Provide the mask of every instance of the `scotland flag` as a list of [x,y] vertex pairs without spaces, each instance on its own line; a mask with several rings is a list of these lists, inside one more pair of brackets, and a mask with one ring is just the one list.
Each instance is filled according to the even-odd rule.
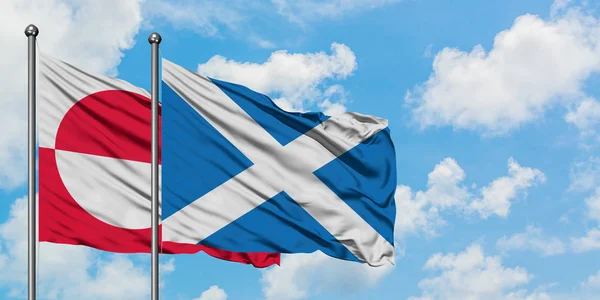
[[336,117],[328,117],[320,113],[292,113],[281,110],[267,97],[242,86],[205,77],[162,59],[162,241],[204,245],[234,252],[308,253],[318,250],[332,257],[377,266],[394,263],[393,231],[396,213],[394,194],[396,186],[395,153],[386,120],[371,116],[349,113]]

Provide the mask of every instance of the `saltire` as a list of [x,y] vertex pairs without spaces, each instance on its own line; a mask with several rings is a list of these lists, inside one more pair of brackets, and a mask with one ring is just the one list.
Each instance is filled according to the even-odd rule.
[[347,112],[331,118],[320,113],[291,113],[278,108],[269,97],[241,85],[210,78],[184,68],[168,60],[162,59],[162,146],[162,212],[163,240],[185,244],[202,245],[235,252],[308,253],[320,251],[334,258],[377,266],[394,263],[394,244],[393,235],[396,212],[394,197],[396,185],[395,153],[387,120],[373,116]]

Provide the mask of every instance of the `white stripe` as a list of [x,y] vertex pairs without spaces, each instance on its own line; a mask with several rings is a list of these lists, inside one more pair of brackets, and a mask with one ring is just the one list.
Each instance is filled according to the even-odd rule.
[[316,170],[348,151],[377,133],[387,127],[387,120],[355,113],[346,113],[330,119],[315,127],[286,146],[287,151],[294,153],[302,153],[303,156],[311,159],[304,159],[305,168],[311,172]]
[[339,118],[331,118],[294,141],[283,147],[232,100],[206,78],[184,69],[163,59],[163,80],[250,159],[255,165],[163,220],[163,239],[176,242],[198,243],[263,203],[281,191],[285,191],[358,258],[372,265],[381,265],[392,261],[394,250],[392,245],[388,242],[341,199],[314,176],[313,172],[387,126],[386,120],[355,114],[347,114]]
[[151,164],[147,163],[131,161],[66,151],[56,150],[57,167],[62,180],[69,193],[81,207],[100,220],[115,226],[130,229],[141,229],[150,227],[151,206],[150,189]]
[[150,98],[150,94],[145,90],[132,85],[125,81],[106,76],[87,73],[64,62],[40,52],[39,57],[39,73],[40,71],[38,90],[39,104],[38,108],[39,128],[39,146],[54,149],[55,145],[56,134],[61,121],[70,108],[81,99],[89,95],[100,91],[109,90],[123,90],[137,93]]
[[260,180],[268,170],[262,165],[254,165],[229,180],[177,212],[163,220],[163,240],[182,243],[196,244],[238,218],[242,216],[282,191],[282,189],[266,180]]
[[292,198],[339,241],[343,244],[359,259],[372,265],[380,266],[389,263],[393,263],[394,249],[392,245],[379,234],[374,229],[317,177],[313,175],[312,176],[296,177],[293,182],[288,182],[284,189],[288,195]]
[[[217,86],[207,78],[196,73],[190,72],[179,66],[163,58],[163,69],[162,73],[163,79],[172,89],[184,99],[193,99],[193,101],[187,101],[195,110],[251,161],[255,163],[266,160],[270,160],[269,154],[262,150],[280,146],[280,144],[240,107],[233,101]],[[243,128],[252,134],[240,135],[239,128]]]

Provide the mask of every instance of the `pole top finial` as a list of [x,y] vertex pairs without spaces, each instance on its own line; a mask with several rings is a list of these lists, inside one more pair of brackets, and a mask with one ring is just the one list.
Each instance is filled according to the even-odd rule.
[[157,44],[161,44],[159,43],[163,40],[162,39],[159,33],[154,32],[152,33],[151,33],[148,39],[149,43],[152,44],[156,43]]
[[39,31],[38,29],[35,25],[31,24],[27,26],[24,32],[27,37],[32,36],[37,37],[38,33],[39,35]]

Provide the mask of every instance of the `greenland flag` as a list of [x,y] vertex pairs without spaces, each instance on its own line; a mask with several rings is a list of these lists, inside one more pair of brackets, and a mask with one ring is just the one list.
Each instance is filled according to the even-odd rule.
[[[40,53],[40,74],[38,115],[39,129],[39,240],[43,242],[89,246],[101,250],[120,253],[149,253],[151,242],[151,107],[150,94],[145,90],[118,79],[86,73],[66,63]],[[264,267],[279,263],[279,254],[262,252],[248,253],[226,251],[202,245],[163,242],[160,247],[159,252],[169,254],[205,252],[217,258]]]

